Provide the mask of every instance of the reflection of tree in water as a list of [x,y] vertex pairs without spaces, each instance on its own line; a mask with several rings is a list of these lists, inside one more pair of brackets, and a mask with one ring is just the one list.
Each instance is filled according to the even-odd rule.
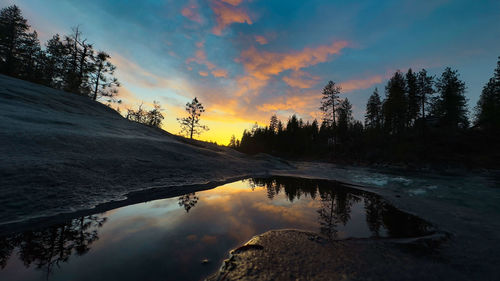
[[383,220],[384,212],[386,212],[383,201],[376,197],[373,196],[369,198],[365,198],[365,204],[366,220],[369,228],[373,236],[378,237],[380,236],[380,231],[384,225]]
[[365,197],[365,202],[366,218],[369,228],[374,236],[380,236],[381,229],[385,229],[387,232],[387,236],[398,238],[419,236],[428,234],[433,231],[432,226],[418,217],[401,211],[389,204],[381,198],[376,196]]
[[179,206],[184,207],[187,213],[188,212],[196,205],[199,199],[200,198],[196,196],[195,193],[190,193],[179,197],[178,200],[180,201],[178,202]]
[[379,237],[381,229],[386,229],[389,237],[407,237],[425,234],[429,232],[429,225],[424,221],[416,217],[403,212],[391,206],[378,196],[367,192],[347,187],[343,183],[332,181],[306,179],[287,177],[274,177],[270,178],[257,178],[249,180],[252,186],[259,186],[266,187],[268,199],[272,199],[282,191],[291,202],[304,196],[309,196],[314,200],[319,193],[320,201],[320,208],[317,210],[321,233],[332,239],[337,238],[337,227],[340,223],[345,226],[351,217],[352,206],[356,203],[364,200],[366,215],[366,221],[373,236]]
[[107,218],[93,215],[72,220],[66,223],[53,226],[42,230],[30,231],[8,237],[4,237],[0,239],[0,265],[4,268],[14,248],[18,247],[19,253],[19,257],[26,267],[33,265],[40,269],[44,268],[47,274],[47,280],[55,265],[59,266],[61,262],[67,262],[72,254],[82,255],[86,253],[90,250],[90,245],[98,239],[98,229],[106,222]]
[[253,185],[264,186],[267,190],[268,198],[272,199],[283,190],[289,201],[292,202],[296,199],[300,199],[303,195],[315,199],[319,192],[320,200],[320,207],[317,211],[319,216],[320,229],[323,234],[332,239],[336,238],[337,226],[340,222],[344,225],[349,221],[352,204],[361,200],[348,191],[341,183],[330,181],[305,179],[285,177],[274,177],[276,178],[252,179]]
[[347,191],[346,189],[341,187],[337,182],[333,188],[325,189],[320,189],[321,206],[318,210],[319,217],[321,228],[321,233],[322,233],[332,240],[337,238],[337,225],[341,223],[345,226],[350,219],[350,215],[353,204],[359,201],[360,199]]

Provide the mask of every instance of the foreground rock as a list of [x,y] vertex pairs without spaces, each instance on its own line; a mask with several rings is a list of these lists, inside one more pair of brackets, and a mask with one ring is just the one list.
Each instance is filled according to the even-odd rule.
[[[2,211],[0,215],[0,227],[9,223],[24,221],[31,218],[49,216],[92,208],[100,204],[129,198],[130,193],[143,190],[162,189],[162,197],[175,196],[202,189],[204,184],[223,181],[248,175],[264,173],[272,169],[288,167],[282,162],[267,156],[249,157],[228,148],[202,142],[190,141],[170,134],[162,130],[145,126],[125,119],[115,111],[106,106],[79,95],[64,92],[0,75],[0,188]],[[152,197],[141,197],[143,201]]]
[[211,281],[218,280],[465,280],[470,279],[460,269],[450,266],[444,258],[439,255],[439,248],[442,243],[446,243],[447,238],[442,235],[435,235],[418,239],[383,240],[361,239],[330,241],[313,233],[294,230],[279,230],[267,232],[253,238],[243,246],[232,251],[229,259],[225,260],[219,272],[207,279]]

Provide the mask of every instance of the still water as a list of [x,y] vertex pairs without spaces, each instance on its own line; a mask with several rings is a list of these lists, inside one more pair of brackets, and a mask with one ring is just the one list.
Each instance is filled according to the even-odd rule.
[[318,232],[333,240],[349,237],[410,237],[424,235],[432,230],[428,224],[418,218],[402,212],[390,206],[379,197],[347,187],[337,182],[280,177],[260,179],[249,179],[228,184],[209,190],[188,194],[178,197],[152,201],[111,210],[104,213],[75,219],[63,224],[49,226],[45,229],[37,229],[0,238],[0,281],[17,280],[200,280],[217,271],[229,250],[247,241],[253,236],[274,229],[292,228]]

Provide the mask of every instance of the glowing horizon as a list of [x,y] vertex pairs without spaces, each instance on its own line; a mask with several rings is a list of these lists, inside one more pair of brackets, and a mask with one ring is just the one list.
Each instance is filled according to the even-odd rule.
[[123,100],[122,110],[126,107],[137,108],[143,101],[146,106],[155,100],[160,102],[165,111],[164,129],[176,135],[179,131],[178,118],[184,116],[184,104],[197,96],[207,110],[201,122],[211,128],[198,138],[226,145],[232,134],[238,137],[255,123],[266,124],[272,114],[276,114],[284,121],[294,113],[307,121],[319,117],[319,97],[322,87],[331,79],[344,87],[342,96],[350,99],[356,119],[363,120],[365,103],[376,86],[382,95],[387,78],[398,69],[402,70],[426,68],[431,74],[438,75],[448,66],[458,69],[468,88],[469,108],[474,108],[483,86],[491,76],[499,53],[500,31],[496,27],[500,18],[500,2],[491,0],[471,3],[465,0],[443,0],[421,3],[410,1],[365,1],[357,3],[348,3],[344,1],[322,1],[194,0],[185,1],[165,0],[138,1],[134,3],[114,0],[105,1],[9,0],[0,0],[2,7],[17,4],[33,28],[38,31],[42,44],[55,33],[68,34],[72,26],[80,25],[86,37],[99,49],[107,51],[118,68],[116,75],[122,84],[118,98]]

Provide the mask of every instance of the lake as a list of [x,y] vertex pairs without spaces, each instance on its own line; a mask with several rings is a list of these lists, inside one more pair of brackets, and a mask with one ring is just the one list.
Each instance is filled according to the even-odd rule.
[[179,197],[163,199],[128,206],[89,216],[74,219],[62,224],[50,225],[43,229],[35,229],[0,238],[0,281],[17,280],[200,280],[207,277],[218,269],[230,250],[247,241],[254,236],[273,229],[298,229],[320,233],[331,240],[347,238],[392,237],[414,237],[428,234],[433,231],[432,226],[416,217],[397,210],[378,196],[352,188],[339,182],[282,177],[254,178],[223,185],[213,189],[183,195]]

